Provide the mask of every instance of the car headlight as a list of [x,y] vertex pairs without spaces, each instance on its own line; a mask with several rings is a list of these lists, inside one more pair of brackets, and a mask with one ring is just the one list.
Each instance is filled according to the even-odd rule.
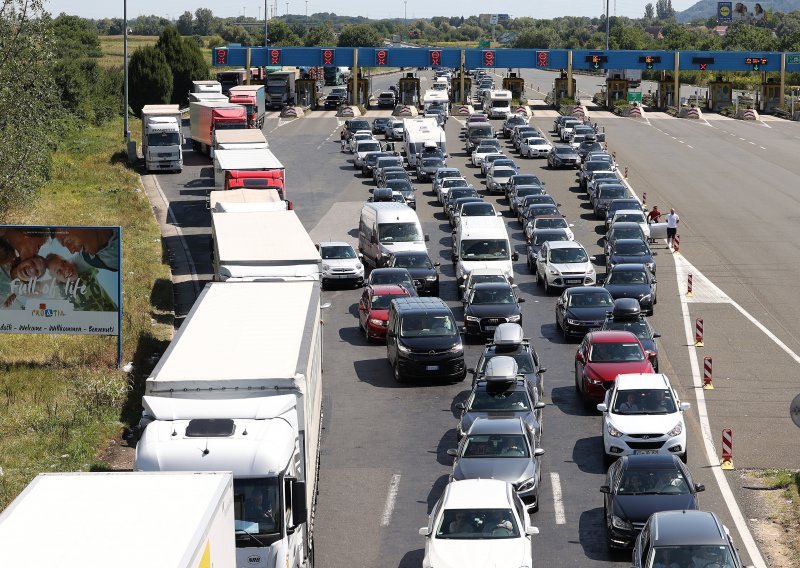
[[465,316],[465,321],[476,322],[477,322],[481,319],[479,318],[474,316],[466,315]]
[[358,272],[359,271],[363,270],[363,265],[360,263],[356,263],[355,268]]
[[382,326],[382,327],[387,325],[386,321],[375,318],[370,318],[368,323],[378,326]]
[[436,281],[438,277],[435,275],[430,275],[432,276],[427,276],[426,279],[428,281]]
[[322,268],[325,272],[326,271],[330,270],[331,266],[323,262],[322,267]]
[[619,529],[628,530],[632,530],[632,524],[628,521],[612,514],[612,526]]
[[641,301],[649,301],[652,299],[651,294],[644,294],[639,297],[640,302]]
[[517,314],[518,315],[513,315],[506,318],[508,322],[513,322],[511,323],[518,322],[521,320],[521,315]]
[[463,351],[463,344],[459,342],[451,347],[448,351],[450,353],[459,353]]
[[525,480],[518,484],[517,489],[519,491],[527,491],[534,488],[536,485],[536,478],[535,476]]
[[615,428],[611,422],[607,422],[607,431],[610,436],[615,437],[620,437],[624,434],[622,432]]
[[682,433],[683,427],[683,426],[682,422],[678,422],[674,428],[667,432],[667,436],[668,435],[672,437],[676,436]]
[[560,272],[556,269],[552,267],[548,267],[548,272],[553,275],[558,275],[559,273]]
[[411,349],[403,345],[398,343],[397,345],[398,347],[398,352],[406,354],[411,353]]

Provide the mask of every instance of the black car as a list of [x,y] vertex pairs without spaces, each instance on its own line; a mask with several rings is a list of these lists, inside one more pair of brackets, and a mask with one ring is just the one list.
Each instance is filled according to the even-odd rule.
[[421,182],[424,181],[430,181],[438,168],[446,167],[446,163],[444,159],[440,157],[426,157],[418,161],[416,172],[417,180]]
[[594,140],[590,141],[586,140],[580,144],[577,150],[578,155],[582,161],[586,159],[586,157],[590,152],[603,150],[602,145]]
[[415,189],[409,180],[400,178],[402,179],[390,179],[385,182],[385,187],[402,194],[406,204],[413,209],[416,209],[416,200]]
[[377,98],[377,103],[379,108],[383,108],[387,107],[392,108],[396,105],[396,97],[394,92],[390,91],[386,91],[379,94]]
[[[447,213],[451,227],[455,227],[455,218],[462,205],[466,203],[487,203],[481,197],[471,196],[464,197],[459,197],[453,200],[449,200]],[[493,209],[490,216],[494,216]],[[487,204],[491,208],[491,204]]]
[[437,269],[440,264],[439,262],[433,263],[426,252],[414,251],[402,251],[392,254],[387,264],[388,267],[404,268],[408,271],[412,278],[418,294],[421,296],[439,296],[439,273]]
[[639,264],[644,264],[654,275],[656,271],[656,265],[654,257],[657,253],[652,251],[647,243],[639,239],[618,239],[613,242],[610,248],[606,263],[608,269],[619,264],[626,264],[630,263]]
[[332,93],[327,95],[324,101],[324,109],[331,110],[336,110],[339,106],[345,102],[346,98],[341,95]]
[[557,206],[546,204],[534,204],[530,205],[523,210],[521,222],[523,226],[529,221],[543,215],[562,215]]
[[525,223],[524,214],[531,205],[550,205],[554,207],[559,207],[562,205],[556,202],[552,196],[546,193],[541,194],[533,194],[525,196],[519,204],[517,208],[517,217],[520,223],[524,225]]
[[416,286],[413,279],[407,269],[398,267],[390,268],[382,267],[384,268],[376,268],[372,270],[365,285],[368,286],[392,284],[400,285],[409,290],[410,294],[416,296]]
[[478,283],[471,289],[468,297],[464,299],[464,324],[465,334],[476,336],[493,336],[498,326],[503,323],[516,323],[521,325],[522,313],[519,303],[525,302],[524,298],[517,298],[512,285],[505,283]]
[[631,197],[627,188],[621,183],[614,182],[610,183],[599,183],[596,190],[592,198],[592,205],[597,219],[605,220],[610,202],[616,199],[622,199]]
[[554,146],[548,154],[547,159],[548,166],[552,168],[561,168],[568,167],[579,168],[581,161],[576,151],[570,146]]
[[546,228],[534,230],[526,245],[527,251],[527,264],[531,273],[535,275],[536,269],[536,258],[544,243],[552,241],[565,241],[572,240],[567,232],[565,228],[555,228],[549,229]]
[[[547,193],[544,187],[545,186],[533,183],[528,184],[518,184],[508,191],[507,198],[509,203],[509,207],[512,212],[517,212],[518,209],[523,199],[529,195],[539,195]],[[512,176],[512,178],[518,176]]]
[[516,114],[512,114],[507,117],[503,124],[502,130],[504,138],[509,138],[514,127],[514,126],[527,124],[526,118],[520,115]]
[[443,208],[444,212],[449,216],[450,206],[458,199],[464,197],[480,197],[477,191],[474,187],[454,187],[449,190],[445,197]]
[[384,134],[386,126],[391,124],[392,120],[392,117],[378,117],[373,120],[372,125],[372,134]]
[[654,331],[646,317],[642,315],[639,301],[633,298],[621,298],[614,301],[614,308],[603,323],[601,330],[608,330],[627,331],[636,335],[643,347],[651,356],[651,364],[655,372],[658,373],[658,348],[655,340],[661,335]]
[[373,152],[367,153],[364,159],[364,163],[362,166],[362,175],[365,177],[371,177],[373,174],[377,160],[382,157],[392,157],[393,155],[388,152],[383,151],[381,152]]
[[567,288],[558,299],[555,306],[555,315],[556,325],[561,331],[565,340],[572,336],[579,337],[592,330],[597,330],[603,325],[607,314],[613,307],[613,300],[610,293],[605,288],[592,286],[590,287]]
[[546,186],[545,182],[541,181],[535,174],[524,174],[520,173],[511,177],[508,182],[506,189],[506,195],[507,199],[519,186],[531,185],[540,186]]
[[656,278],[644,264],[619,264],[608,271],[605,281],[604,286],[615,300],[621,298],[633,298],[639,301],[642,310],[649,315],[653,314],[654,306],[657,302]]
[[695,484],[689,471],[678,456],[668,454],[634,455],[621,457],[610,466],[607,472],[606,483],[599,489],[604,495],[604,508],[608,548],[632,548],[637,536],[653,513],[672,510],[676,511],[697,510],[699,506],[697,493],[706,490],[702,484]]
[[630,197],[628,198],[613,199],[608,205],[605,224],[608,229],[614,216],[617,211],[628,210],[641,210],[643,205],[635,198]]

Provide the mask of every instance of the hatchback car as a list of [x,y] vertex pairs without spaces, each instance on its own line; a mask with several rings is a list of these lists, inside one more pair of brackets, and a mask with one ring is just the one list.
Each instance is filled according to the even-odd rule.
[[534,275],[536,267],[536,258],[544,243],[555,241],[568,241],[572,240],[571,235],[566,229],[544,229],[534,230],[529,238],[526,245],[527,253],[526,258],[529,271]]
[[644,264],[654,275],[656,271],[656,264],[654,256],[658,253],[652,251],[647,243],[639,239],[616,239],[610,248],[606,263],[608,270],[619,264],[633,263],[636,264]]
[[517,174],[517,170],[508,166],[495,166],[487,173],[486,186],[487,190],[491,193],[504,193],[509,180],[513,176]]
[[537,282],[543,286],[546,294],[553,288],[563,288],[575,286],[593,286],[596,282],[596,272],[592,262],[595,257],[590,257],[582,245],[575,241],[566,241],[562,242],[545,242],[536,259],[536,270]]
[[550,151],[552,150],[552,146],[546,139],[538,137],[527,137],[522,140],[519,148],[521,156],[529,158],[546,158]]
[[[612,200],[608,207],[606,215],[606,227],[608,228],[614,223],[614,217],[618,211],[629,211],[634,212],[638,210],[644,213],[642,206],[636,198],[631,197],[617,200]],[[649,228],[645,227],[642,227],[646,234],[649,234]],[[641,222],[635,219],[634,218],[633,222]],[[623,221],[621,218],[616,221]]]
[[464,326],[465,334],[474,336],[485,335],[492,336],[501,323],[516,323],[521,324],[522,312],[519,304],[526,300],[522,298],[517,298],[513,287],[507,283],[481,283],[473,286],[470,292],[464,300]]
[[569,240],[574,240],[574,235],[571,229],[575,224],[568,223],[566,219],[563,215],[554,215],[552,216],[538,216],[530,222],[526,224],[525,229],[526,238],[530,238],[535,230],[544,229],[564,229],[570,237]]
[[618,264],[609,270],[605,279],[604,286],[615,300],[621,298],[633,298],[639,301],[642,311],[649,315],[653,315],[654,306],[657,302],[657,280],[650,270],[643,264]]
[[620,222],[612,226],[606,234],[604,238],[604,253],[608,256],[616,240],[621,239],[638,239],[644,242],[646,241],[646,237],[639,224],[634,222]]
[[661,335],[654,331],[646,317],[642,315],[638,300],[631,298],[621,298],[614,301],[614,307],[602,325],[601,330],[614,330],[631,332],[637,337],[650,358],[654,371],[658,373],[658,349],[656,341]]
[[400,285],[409,290],[410,294],[416,295],[416,287],[410,273],[404,268],[375,268],[370,273],[366,284],[369,286],[392,284]]
[[438,269],[440,262],[432,262],[427,252],[413,251],[400,251],[392,254],[388,261],[387,267],[393,267],[405,268],[411,276],[415,285],[417,292],[420,296],[439,296],[439,274]]
[[445,159],[438,157],[429,157],[418,160],[416,171],[416,176],[419,182],[430,181],[438,169],[446,166]]
[[570,146],[554,146],[547,156],[547,162],[549,167],[554,168],[558,168],[571,167],[575,168],[580,167],[580,159],[576,151]]
[[366,287],[359,301],[358,306],[359,328],[363,331],[368,342],[377,340],[385,341],[390,303],[393,299],[409,295],[408,288],[395,284],[383,284]]
[[581,337],[590,331],[597,330],[603,325],[607,312],[613,308],[613,300],[608,291],[600,287],[579,287],[565,290],[556,302],[555,309],[556,327],[561,330],[565,340],[574,335]]
[[357,253],[349,243],[341,242],[321,242],[318,246],[322,260],[322,267],[321,281],[323,289],[333,282],[354,284],[359,287],[364,284],[364,268],[361,255]]

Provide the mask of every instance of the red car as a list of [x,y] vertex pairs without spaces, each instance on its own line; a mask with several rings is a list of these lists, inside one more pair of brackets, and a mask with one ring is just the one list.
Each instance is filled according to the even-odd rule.
[[359,328],[364,331],[367,341],[378,340],[385,340],[387,328],[388,315],[390,304],[393,299],[411,295],[405,287],[395,284],[380,285],[368,286],[364,291],[358,305]]
[[617,375],[628,373],[654,373],[651,361],[654,354],[647,352],[634,334],[626,331],[598,331],[589,333],[585,336],[576,353],[575,360],[575,388],[582,396],[584,403],[589,407],[603,401],[607,390],[613,387]]

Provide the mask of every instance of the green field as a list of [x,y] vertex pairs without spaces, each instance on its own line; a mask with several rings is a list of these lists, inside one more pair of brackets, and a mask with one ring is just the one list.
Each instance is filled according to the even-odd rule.
[[[123,36],[99,36],[102,55],[100,60],[100,64],[107,67],[123,65],[124,51],[124,47]],[[128,35],[128,55],[130,56],[136,48],[155,45],[158,39],[158,36],[142,36]],[[209,65],[211,64],[211,50],[207,48],[201,48]]]

